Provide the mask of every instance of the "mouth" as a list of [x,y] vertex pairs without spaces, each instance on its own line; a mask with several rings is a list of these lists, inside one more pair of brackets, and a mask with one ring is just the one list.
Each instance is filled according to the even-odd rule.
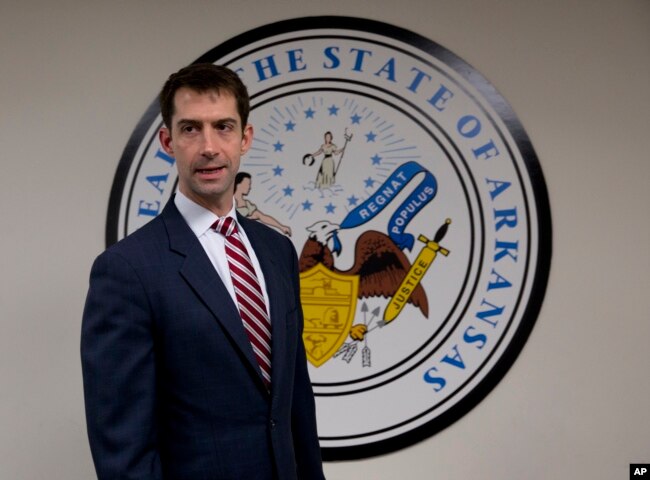
[[226,170],[226,166],[211,166],[213,167],[198,168],[195,170],[198,175],[204,178],[212,178],[217,177]]

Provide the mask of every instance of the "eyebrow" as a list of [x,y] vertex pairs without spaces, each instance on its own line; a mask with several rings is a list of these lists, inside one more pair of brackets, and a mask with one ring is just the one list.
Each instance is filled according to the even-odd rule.
[[[237,119],[233,117],[224,117],[226,118],[221,118],[209,123],[213,124],[211,125],[216,125],[228,123],[231,123],[237,126],[239,123]],[[199,125],[203,123],[201,120],[192,119],[188,119],[180,118],[176,123],[176,125],[184,125],[188,124],[193,125]]]

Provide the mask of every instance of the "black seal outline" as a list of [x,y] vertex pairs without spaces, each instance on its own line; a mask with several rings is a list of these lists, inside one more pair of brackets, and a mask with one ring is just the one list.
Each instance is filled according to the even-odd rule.
[[[407,447],[433,435],[458,420],[484,399],[506,374],[522,350],[534,326],[543,302],[549,277],[552,254],[552,224],[548,193],[541,167],[529,137],[509,104],[483,76],[467,63],[440,45],[416,33],[387,23],[359,18],[340,16],[317,16],[284,20],[259,27],[236,36],[224,42],[198,58],[192,63],[214,62],[228,54],[253,42],[283,33],[323,29],[344,29],[375,33],[411,45],[440,60],[459,74],[482,95],[502,120],[518,148],[530,180],[537,217],[538,250],[529,300],[524,310],[521,321],[510,342],[499,359],[479,384],[447,411],[432,420],[409,431],[391,438],[362,445],[343,447],[325,447],[321,450],[325,461],[361,459],[383,454]],[[110,193],[105,236],[106,245],[110,246],[118,240],[119,216],[122,197],[130,168],[138,148],[160,111],[156,98],[145,112],[128,140],[118,165]]]

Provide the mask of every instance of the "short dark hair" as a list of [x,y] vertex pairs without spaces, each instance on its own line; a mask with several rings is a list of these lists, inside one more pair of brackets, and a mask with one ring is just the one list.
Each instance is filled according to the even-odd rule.
[[234,96],[237,104],[237,108],[242,124],[242,129],[247,125],[250,108],[250,102],[247,88],[235,72],[226,67],[209,63],[190,64],[170,76],[164,85],[159,95],[159,102],[164,124],[171,130],[171,122],[174,112],[174,98],[177,91],[181,88],[188,88],[199,93],[204,93],[212,91],[219,92],[226,92]]
[[247,172],[243,172],[241,171],[236,174],[234,183],[235,187],[241,183],[245,178],[251,179],[251,175]]

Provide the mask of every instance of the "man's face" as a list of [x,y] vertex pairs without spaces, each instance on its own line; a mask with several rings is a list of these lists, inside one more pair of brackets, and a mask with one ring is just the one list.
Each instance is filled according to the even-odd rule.
[[249,149],[253,136],[253,130],[251,125],[242,126],[234,95],[213,91],[202,94],[188,88],[180,88],[175,95],[171,131],[164,126],[159,133],[159,139],[164,150],[176,159],[179,178],[179,190],[189,198],[220,216],[224,215],[232,208],[232,201],[234,180],[240,164],[240,156]]

